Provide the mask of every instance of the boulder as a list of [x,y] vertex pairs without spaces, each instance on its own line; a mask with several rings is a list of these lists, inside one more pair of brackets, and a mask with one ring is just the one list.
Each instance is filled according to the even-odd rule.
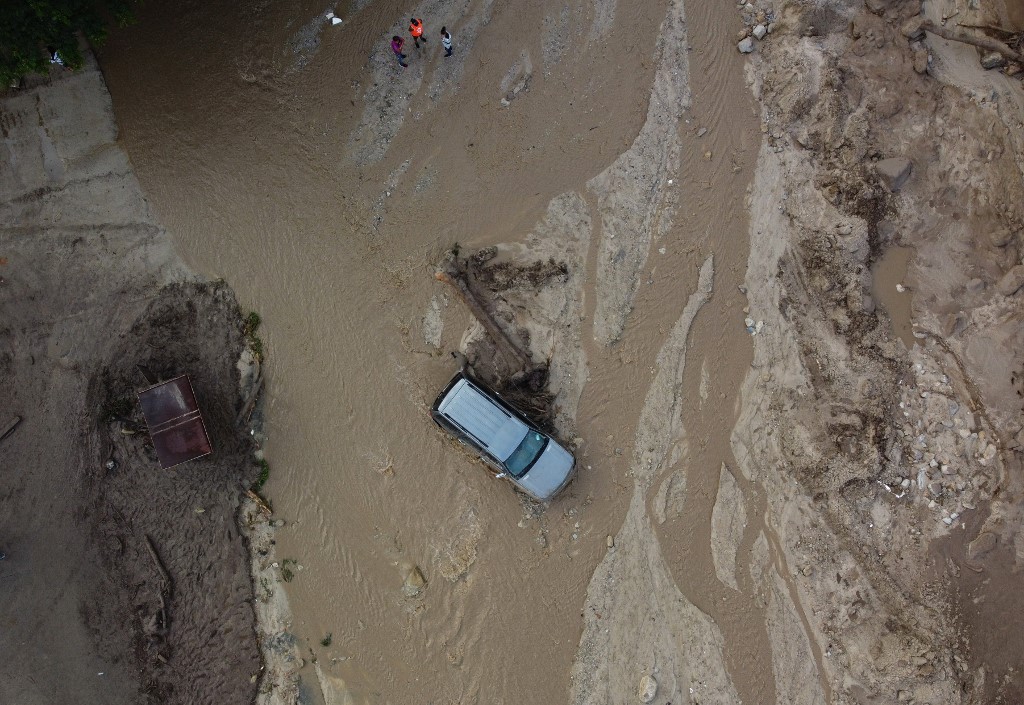
[[923,26],[924,18],[920,16],[916,16],[908,19],[901,26],[901,32],[908,40],[915,41],[924,38],[925,32]]
[[985,69],[993,69],[1005,66],[1007,62],[1005,57],[1001,54],[993,51],[983,54],[980,60],[981,66]]
[[752,30],[752,34],[755,38],[759,40],[763,39],[767,32],[767,27],[763,24],[757,24]]
[[738,42],[737,47],[740,53],[746,54],[752,52],[754,48],[753,40],[749,37],[745,37],[745,38]]
[[928,70],[928,51],[920,47],[913,52],[913,67],[916,73],[923,74]]
[[997,546],[997,535],[987,531],[982,533],[968,545],[968,554],[970,558],[977,558],[991,552]]
[[1013,238],[1013,232],[1010,230],[1005,228],[996,230],[990,233],[989,238],[992,245],[996,247],[1004,247],[1008,245]]
[[426,585],[426,581],[419,567],[415,566],[410,566],[406,568],[406,573],[402,588],[403,594],[407,597],[416,597],[421,594]]
[[922,5],[921,0],[905,0],[898,8],[898,16],[901,21],[905,21],[914,17],[920,14],[922,9]]
[[890,3],[889,0],[865,0],[864,4],[868,11],[879,16],[883,15]]
[[911,174],[912,168],[912,163],[908,158],[902,157],[894,157],[878,161],[875,166],[876,171],[883,182],[890,191],[898,191],[905,183]]
[[641,703],[651,703],[655,698],[657,694],[658,685],[656,680],[653,676],[648,674],[643,676],[640,681],[638,689],[638,697]]
[[1018,264],[1006,273],[996,286],[997,291],[1004,296],[1008,297],[1013,295],[1024,286],[1024,264]]

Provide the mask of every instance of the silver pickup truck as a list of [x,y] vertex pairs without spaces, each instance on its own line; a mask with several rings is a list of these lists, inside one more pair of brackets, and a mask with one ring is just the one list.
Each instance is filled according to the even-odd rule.
[[430,415],[436,423],[462,443],[476,451],[484,461],[525,493],[540,501],[548,501],[565,488],[574,477],[575,458],[552,438],[535,427],[525,416],[503,400],[499,395],[460,371],[438,396],[431,409]]

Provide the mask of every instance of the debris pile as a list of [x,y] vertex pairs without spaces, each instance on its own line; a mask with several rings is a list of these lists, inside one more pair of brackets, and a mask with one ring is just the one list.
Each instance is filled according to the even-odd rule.
[[961,379],[952,379],[929,353],[943,353],[933,345],[927,351],[915,347],[912,383],[900,384],[901,399],[899,405],[903,418],[902,426],[896,433],[901,461],[892,463],[882,484],[897,497],[919,502],[938,513],[946,526],[951,526],[967,511],[975,509],[980,502],[990,499],[993,489],[999,485],[999,446],[983,416],[975,410],[978,404],[967,395],[966,387]]
[[756,4],[742,0],[738,6],[745,28],[739,32],[737,48],[743,54],[754,52],[755,42],[763,40],[776,29],[775,12],[769,4],[760,2]]

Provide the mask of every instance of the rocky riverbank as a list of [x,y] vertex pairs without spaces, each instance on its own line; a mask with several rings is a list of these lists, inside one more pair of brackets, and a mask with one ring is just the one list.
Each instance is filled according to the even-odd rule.
[[[874,697],[910,702],[1012,702],[1022,697],[1020,675],[1006,666],[1004,651],[1020,652],[1018,613],[1001,608],[1003,592],[1020,590],[1020,579],[1009,577],[1020,556],[1022,302],[1019,289],[1022,171],[1020,110],[1024,96],[1019,79],[982,68],[976,49],[907,27],[939,14],[935,3],[906,2],[749,4],[742,14],[749,25],[765,13],[778,19],[751,59],[751,84],[761,103],[765,142],[752,195],[752,256],[747,278],[751,307],[766,324],[755,340],[755,363],[745,385],[746,408],[735,437],[745,451],[744,472],[765,485],[768,523],[776,528],[820,654],[816,666],[835,702],[861,702]],[[889,324],[900,312],[883,308],[894,289],[911,297],[912,349],[900,343]],[[911,266],[899,279],[872,281],[890,247],[913,248]],[[957,5],[959,23],[1014,25],[1002,9]]]

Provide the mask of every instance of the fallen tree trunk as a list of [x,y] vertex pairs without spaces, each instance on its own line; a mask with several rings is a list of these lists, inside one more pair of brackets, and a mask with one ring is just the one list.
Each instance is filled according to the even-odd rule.
[[173,585],[169,574],[159,556],[156,550],[153,542],[149,535],[145,535],[145,540],[148,551],[161,578],[165,589],[170,590]]
[[517,346],[486,310],[469,288],[460,272],[455,272],[444,270],[436,273],[435,278],[452,286],[458,291],[470,310],[492,338],[496,346],[510,363],[516,364],[523,372],[531,372],[534,366],[528,354]]
[[1024,56],[1012,49],[1004,43],[990,37],[972,35],[965,32],[937,25],[928,20],[921,24],[922,29],[948,40],[972,45],[990,51],[996,52],[1013,61],[1024,63]]
[[263,386],[263,374],[262,365],[259,365],[255,382],[247,399],[236,417],[236,424],[240,424],[244,421],[248,421],[250,415],[256,403]]
[[272,516],[272,509],[262,497],[252,490],[250,489],[245,491],[246,496],[257,505],[258,508],[268,516]]

